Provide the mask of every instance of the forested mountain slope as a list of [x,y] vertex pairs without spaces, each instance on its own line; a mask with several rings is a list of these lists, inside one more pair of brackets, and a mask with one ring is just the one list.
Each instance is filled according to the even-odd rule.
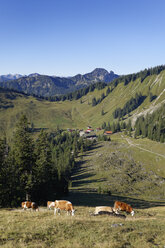
[[[165,69],[159,73],[147,76],[142,81],[140,76],[134,80],[129,81],[127,84],[121,80],[116,85],[115,81],[101,90],[95,90],[83,96],[79,100],[53,102],[19,93],[16,93],[12,91],[0,90],[0,132],[10,133],[21,113],[26,114],[31,123],[37,128],[44,128],[54,130],[57,126],[60,128],[86,128],[88,124],[94,128],[102,126],[103,122],[107,123],[114,121],[131,119],[134,125],[137,118],[142,115],[146,115],[161,107],[164,102],[165,104]],[[124,115],[115,119],[113,114],[116,109],[125,109],[128,104],[133,104],[133,108],[130,110]],[[135,104],[137,95],[143,97],[143,101],[139,101],[139,104]],[[97,104],[94,104],[94,97]]]
[[11,81],[12,77],[8,77],[5,78],[0,76],[0,87],[11,89],[26,93],[27,94],[39,96],[49,97],[51,96],[65,94],[87,86],[97,82],[103,82],[108,83],[112,81],[113,79],[118,78],[118,75],[114,74],[114,72],[110,71],[110,74],[107,70],[100,68],[96,68],[96,69],[89,73],[87,73],[83,75],[79,74],[75,76],[71,77],[62,77],[43,75],[38,74],[36,73],[28,75],[30,76],[25,76],[17,79],[13,76],[14,77],[12,78],[16,80],[12,80]]

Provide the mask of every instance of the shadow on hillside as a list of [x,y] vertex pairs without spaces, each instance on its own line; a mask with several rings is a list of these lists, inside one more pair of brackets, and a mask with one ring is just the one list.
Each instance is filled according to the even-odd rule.
[[100,182],[104,180],[106,179],[101,178],[103,179],[91,179],[89,178],[93,176],[96,174],[94,174],[92,169],[88,168],[87,168],[84,166],[87,162],[89,160],[83,160],[85,161],[81,161],[77,162],[77,163],[75,167],[72,172],[72,186],[73,188],[80,187],[84,185],[90,184],[91,183]]
[[34,133],[37,132],[41,132],[42,130],[45,131],[43,130],[48,130],[48,128],[30,128],[30,131]]
[[133,198],[129,197],[125,197],[113,195],[110,196],[106,194],[99,194],[93,190],[88,188],[81,190],[82,189],[75,190],[71,190],[68,195],[67,198],[69,200],[75,205],[80,206],[86,206],[90,207],[101,206],[113,206],[115,201],[117,200],[125,202],[131,205],[133,208],[142,209],[153,207],[161,206],[165,206],[165,202],[153,201],[147,201]]
[[87,153],[83,156],[85,156],[91,153],[91,151],[95,150],[102,147],[103,145],[97,143],[93,145],[92,144],[92,148],[91,146],[89,150],[84,153]]
[[[101,182],[105,181],[105,178],[95,179],[90,180],[86,180],[87,176],[88,176],[86,173],[86,177],[84,177],[85,180],[76,182],[72,182],[72,187],[79,187],[85,185],[83,184],[88,184],[89,185],[91,183]],[[92,174],[89,174],[89,176],[92,176]]]
[[84,206],[93,207],[101,205],[109,206],[113,206],[115,201],[117,200],[125,202],[131,205],[133,208],[138,209],[143,209],[153,207],[161,206],[165,206],[165,202],[154,201],[150,201],[137,199],[135,197],[137,196],[127,197],[119,196],[115,195],[101,194],[98,193],[98,188],[91,188],[90,185],[92,183],[105,181],[105,179],[104,178],[94,179],[91,177],[95,175],[93,168],[92,170],[89,165],[87,166],[88,162],[89,164],[88,156],[92,152],[99,147],[103,147],[101,145],[95,144],[90,151],[86,152],[86,156],[84,157],[82,161],[78,161],[72,171],[72,187],[67,197],[65,198],[67,199],[77,206]]

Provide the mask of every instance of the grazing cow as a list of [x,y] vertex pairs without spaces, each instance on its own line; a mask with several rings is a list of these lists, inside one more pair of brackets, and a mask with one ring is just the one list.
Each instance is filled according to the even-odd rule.
[[127,211],[126,212],[131,214],[133,217],[134,213],[133,208],[129,205],[126,203],[118,201],[115,201],[114,206],[114,210],[117,214],[119,210],[123,211]]
[[106,206],[99,206],[95,208],[94,216],[95,215],[97,215],[101,212],[105,212],[114,213],[114,211],[112,207]]
[[54,210],[54,214],[55,216],[57,211],[60,215],[60,211],[63,210],[67,211],[67,215],[71,214],[73,216],[75,211],[71,202],[64,200],[56,200],[55,203]]
[[34,202],[26,201],[24,203],[23,201],[21,205],[23,209],[23,210],[30,209],[37,211],[39,211],[38,205]]
[[47,207],[50,211],[53,207],[54,209],[55,203],[54,201],[53,201],[48,201],[47,203]]

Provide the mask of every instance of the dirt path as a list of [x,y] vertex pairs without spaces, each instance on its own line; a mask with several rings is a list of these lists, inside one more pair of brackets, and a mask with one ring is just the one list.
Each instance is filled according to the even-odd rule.
[[[124,196],[118,195],[100,194],[98,190],[99,190],[99,186],[106,185],[106,176],[100,169],[97,173],[97,169],[103,161],[103,156],[108,158],[108,154],[114,152],[120,148],[125,150],[128,146],[136,147],[141,149],[147,152],[152,152],[143,148],[137,146],[139,145],[134,145],[129,138],[123,136],[122,139],[123,141],[121,146],[121,142],[114,142],[114,145],[110,142],[96,144],[93,148],[84,154],[83,160],[79,160],[76,165],[72,173],[72,178],[71,176],[72,184],[70,188],[69,194],[67,199],[72,202],[77,206],[86,206],[90,207],[101,206],[113,206],[115,201],[118,200],[125,202],[128,202],[136,208],[141,209],[149,208],[152,207],[159,206],[162,204],[158,201],[153,201],[141,200],[135,196]],[[161,156],[162,155],[153,152],[152,153],[156,154]]]
[[129,138],[125,138],[123,137],[128,143],[130,146],[133,146],[141,150],[154,154],[161,157],[165,158],[165,155],[160,154],[155,152],[153,152],[147,149],[140,147],[139,144],[134,144]]

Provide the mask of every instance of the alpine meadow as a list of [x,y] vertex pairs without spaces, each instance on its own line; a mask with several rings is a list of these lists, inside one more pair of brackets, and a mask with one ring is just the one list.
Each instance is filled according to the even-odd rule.
[[[106,82],[101,74],[106,72],[102,69],[95,70],[99,75],[96,80],[73,91],[62,94],[57,94],[45,97],[32,92],[28,94],[22,90],[4,87],[5,83],[0,89],[0,202],[1,209],[0,214],[0,243],[1,247],[111,247],[165,247],[164,233],[165,229],[164,217],[165,213],[165,76],[165,66],[163,65],[143,70],[137,73],[121,76],[115,76],[110,82]],[[72,204],[75,211],[74,216],[67,215],[64,208],[55,208],[55,200],[65,200]],[[134,210],[133,217],[128,209],[115,210],[114,203],[119,201]],[[105,211],[95,214],[96,206],[106,206],[112,208],[112,213]],[[38,212],[28,208],[27,201],[40,207]],[[53,210],[48,210],[47,201],[52,201]],[[11,84],[25,78],[21,78],[7,81]],[[21,210],[21,202],[25,202],[24,206]],[[37,80],[38,89],[42,87]]]
[[81,1],[73,0],[32,0],[24,1],[0,0],[0,164],[0,247],[5,248],[165,248],[165,51],[164,47],[165,41],[165,0],[85,0]]

